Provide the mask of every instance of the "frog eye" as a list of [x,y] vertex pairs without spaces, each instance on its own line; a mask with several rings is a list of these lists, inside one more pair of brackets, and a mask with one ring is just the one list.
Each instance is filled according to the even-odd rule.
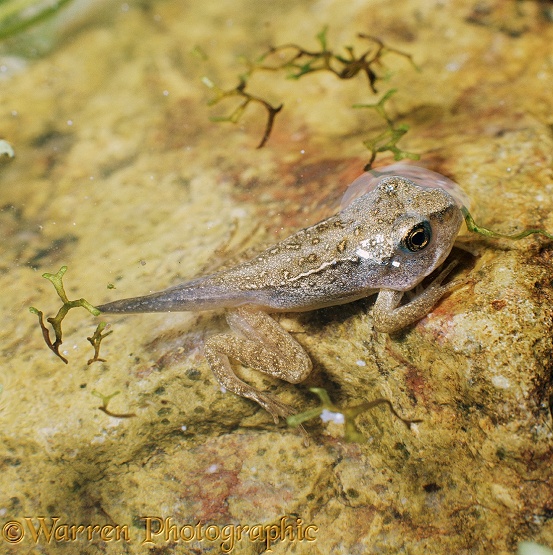
[[422,250],[428,245],[431,239],[432,233],[430,225],[427,221],[418,223],[410,229],[402,240],[402,244],[408,251],[415,252]]

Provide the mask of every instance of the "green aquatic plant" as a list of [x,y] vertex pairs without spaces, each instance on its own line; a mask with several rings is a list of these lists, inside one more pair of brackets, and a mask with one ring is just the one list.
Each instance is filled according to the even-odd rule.
[[397,147],[397,142],[406,134],[409,129],[409,125],[403,124],[396,127],[391,127],[371,138],[363,141],[363,143],[371,153],[371,158],[364,167],[364,171],[370,170],[378,154],[384,152],[389,151],[393,153],[395,162],[406,158],[416,160],[420,159],[419,154],[404,151]]
[[418,154],[401,150],[396,143],[409,131],[409,126],[405,124],[396,125],[393,118],[388,114],[385,104],[397,91],[397,89],[389,89],[377,103],[365,104],[355,104],[352,108],[364,108],[373,109],[384,119],[387,126],[385,130],[373,137],[362,142],[371,152],[371,158],[364,168],[364,172],[371,169],[378,153],[389,151],[393,153],[395,162],[406,158],[414,160],[421,159]]
[[409,420],[402,417],[398,414],[389,400],[384,398],[380,398],[351,407],[345,408],[336,407],[332,402],[327,392],[324,388],[310,388],[310,391],[318,395],[321,401],[321,405],[298,414],[288,416],[286,420],[288,425],[294,427],[302,425],[305,421],[320,417],[327,420],[334,419],[344,423],[344,436],[347,442],[353,442],[362,443],[366,441],[364,437],[356,426],[355,421],[356,417],[363,413],[383,404],[387,405],[392,414],[400,420],[409,428],[412,424],[422,422],[422,420],[415,419]]
[[[311,51],[293,43],[272,47],[258,59],[257,64],[252,66],[252,70],[257,69],[274,71],[283,69],[288,70],[288,78],[296,80],[308,74],[321,71],[330,72],[340,79],[345,80],[352,79],[360,73],[366,75],[370,89],[373,93],[377,92],[376,83],[381,77],[374,68],[382,64],[382,57],[388,53],[394,53],[408,59],[412,65],[416,67],[411,55],[399,50],[386,46],[383,41],[373,36],[363,33],[358,33],[357,37],[372,44],[359,55],[355,54],[354,46],[344,46],[346,56],[341,55],[328,48],[327,35],[328,27],[326,27],[316,35],[316,39],[320,46],[320,50]],[[262,65],[270,56],[286,51],[291,51],[291,55],[283,62],[273,65]]]
[[462,205],[461,210],[464,217],[467,228],[469,231],[491,238],[501,238],[515,240],[521,239],[533,234],[537,234],[542,235],[550,239],[553,239],[553,235],[545,230],[541,229],[527,229],[515,234],[503,234],[483,227],[476,224],[474,220],[466,207]]
[[131,418],[137,415],[134,413],[114,413],[108,409],[108,405],[112,398],[120,394],[120,391],[116,391],[109,395],[104,395],[96,390],[92,390],[91,394],[101,399],[103,404],[97,408],[109,416],[117,418]]
[[107,331],[106,333],[102,333],[104,329],[109,328],[109,323],[101,322],[97,327],[94,333],[91,337],[87,337],[87,340],[90,342],[94,349],[94,354],[93,358],[89,359],[87,363],[89,365],[96,361],[105,362],[107,361],[103,358],[99,358],[100,347],[102,340],[113,332],[113,330]]
[[[50,331],[44,322],[43,312],[34,307],[29,307],[30,312],[37,315],[44,339],[47,345],[66,365],[69,361],[58,351],[63,341],[62,322],[71,309],[80,307],[84,308],[94,316],[98,316],[101,312],[83,298],[71,301],[68,298],[63,285],[63,277],[67,270],[67,266],[62,266],[56,274],[45,273],[41,276],[51,282],[63,303],[55,317],[49,317],[45,320],[51,325],[54,332],[55,339],[52,341],[50,335]],[[103,361],[99,357],[100,344],[103,339],[112,332],[102,333],[106,326],[106,323],[99,323],[92,337],[87,338],[94,348],[95,353],[93,358],[88,361],[88,365],[96,361]]]
[[215,96],[207,104],[211,106],[226,98],[236,96],[243,98],[238,106],[227,116],[213,116],[209,119],[214,122],[225,122],[238,123],[243,114],[250,103],[256,103],[262,106],[267,112],[267,119],[262,139],[256,148],[262,148],[268,139],[272,130],[275,118],[284,105],[274,106],[264,99],[258,96],[255,96],[246,91],[247,82],[241,75],[239,84],[235,88],[227,90],[223,90],[218,87],[207,78],[203,79],[204,84],[215,92]]
[[15,35],[34,25],[39,23],[59,12],[65,5],[69,4],[72,0],[0,0],[0,39],[4,39]]
[[[344,46],[345,55],[337,53],[328,47],[327,34],[327,26],[315,36],[320,49],[310,50],[294,43],[290,43],[270,48],[253,62],[245,60],[248,70],[239,76],[237,85],[229,89],[222,89],[205,76],[202,82],[216,94],[208,102],[209,107],[215,105],[226,98],[236,97],[240,98],[238,106],[227,115],[211,117],[211,121],[238,123],[249,105],[257,104],[263,107],[267,114],[263,136],[256,148],[263,148],[270,136],[276,116],[283,109],[283,104],[274,105],[262,97],[252,94],[247,90],[250,79],[254,73],[261,71],[286,71],[289,79],[298,80],[306,75],[322,71],[331,73],[341,80],[349,80],[360,74],[365,75],[372,94],[377,92],[376,83],[385,77],[375,69],[382,66],[382,56],[391,53],[404,57],[416,68],[411,55],[387,46],[380,39],[360,32],[357,37],[371,44],[360,54],[356,54],[353,46]],[[399,138],[405,134],[408,128],[402,128],[401,133],[388,150],[392,150]],[[280,56],[285,56],[284,60],[273,60]],[[399,127],[395,132],[400,133]]]

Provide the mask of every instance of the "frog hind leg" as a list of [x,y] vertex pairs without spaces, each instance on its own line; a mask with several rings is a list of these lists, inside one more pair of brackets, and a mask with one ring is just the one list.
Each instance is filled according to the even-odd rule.
[[299,383],[308,376],[312,368],[311,360],[299,343],[272,318],[263,311],[248,307],[238,307],[227,312],[227,321],[234,334],[221,334],[210,337],[205,343],[204,354],[218,382],[226,389],[238,395],[255,401],[272,415],[277,424],[280,417],[287,417],[295,412],[292,407],[281,402],[271,395],[261,391],[246,383],[236,376],[228,359],[238,360],[241,364],[271,376],[280,378],[290,383]]

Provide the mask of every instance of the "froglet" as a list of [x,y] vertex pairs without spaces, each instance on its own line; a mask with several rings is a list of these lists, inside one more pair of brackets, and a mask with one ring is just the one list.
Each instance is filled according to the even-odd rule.
[[300,344],[268,314],[274,312],[306,311],[350,302],[378,292],[373,311],[374,329],[390,334],[424,317],[453,285],[441,285],[456,263],[451,263],[419,294],[407,303],[400,305],[404,292],[411,290],[443,263],[451,250],[463,220],[460,207],[464,202],[461,192],[453,182],[438,174],[415,166],[397,164],[377,171],[367,172],[353,182],[344,197],[341,210],[335,215],[299,231],[247,261],[216,273],[191,280],[157,293],[112,302],[98,307],[103,313],[140,313],[226,309],[226,318],[232,333],[215,335],[206,340],[204,348],[205,357],[218,382],[226,389],[256,402],[270,413],[276,421],[293,413],[292,408],[271,395],[255,388],[238,378],[232,369],[229,359],[291,383],[299,383],[308,376],[312,368],[311,360]]

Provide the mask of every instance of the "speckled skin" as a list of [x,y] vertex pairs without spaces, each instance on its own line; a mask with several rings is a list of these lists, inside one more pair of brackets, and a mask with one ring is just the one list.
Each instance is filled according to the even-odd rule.
[[291,409],[274,398],[241,381],[233,372],[228,359],[235,359],[248,366],[293,383],[301,382],[311,371],[311,361],[300,345],[266,313],[278,311],[302,311],[350,302],[379,291],[374,310],[375,329],[389,333],[402,328],[423,317],[451,287],[440,285],[452,268],[452,263],[419,295],[403,306],[399,306],[404,291],[412,289],[443,262],[451,250],[463,219],[455,199],[446,190],[421,187],[404,177],[384,177],[373,190],[357,198],[337,214],[311,227],[301,230],[248,261],[218,273],[198,278],[158,293],[114,302],[98,307],[102,312],[127,313],[202,310],[228,308],[227,320],[234,333],[210,337],[205,343],[205,355],[216,378],[225,388],[257,402],[272,414],[275,420],[291,413]]

